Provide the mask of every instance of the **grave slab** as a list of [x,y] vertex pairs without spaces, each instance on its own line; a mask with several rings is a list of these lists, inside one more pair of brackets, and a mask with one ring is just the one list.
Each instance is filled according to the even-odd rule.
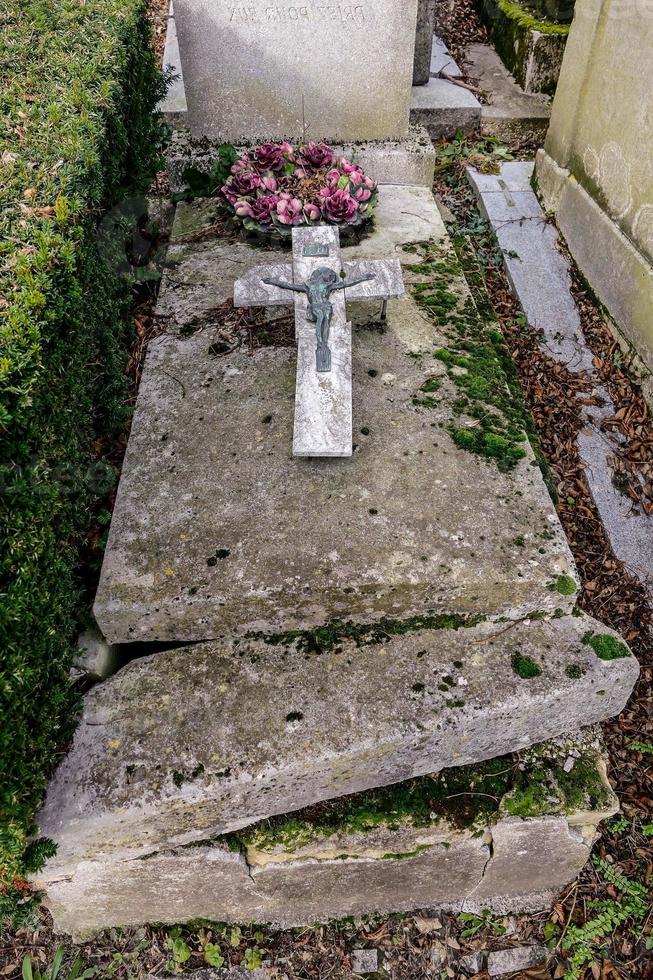
[[634,509],[630,498],[615,486],[611,456],[619,457],[622,435],[602,429],[602,421],[615,414],[616,408],[608,391],[594,367],[594,355],[584,338],[579,314],[571,288],[571,272],[568,259],[558,248],[559,236],[556,226],[548,221],[530,184],[533,163],[512,162],[503,164],[499,175],[481,174],[469,167],[468,174],[482,210],[492,225],[502,250],[505,267],[513,289],[532,327],[543,329],[543,344],[547,352],[572,372],[585,374],[593,383],[597,404],[580,406],[585,423],[577,438],[580,455],[585,467],[587,482],[614,552],[630,572],[638,577],[649,591],[653,591],[650,573],[653,563],[653,540],[648,516]]
[[[599,795],[570,810],[552,793],[548,813],[517,818],[507,812],[512,794],[501,799],[498,812],[461,822],[446,810],[430,817],[392,814],[354,826],[344,817],[331,828],[303,817],[275,825],[266,823],[238,835],[152,851],[141,858],[115,860],[116,855],[100,849],[90,861],[79,854],[64,867],[55,857],[34,883],[47,891],[47,904],[53,914],[56,930],[80,935],[109,926],[134,926],[149,922],[177,923],[199,918],[230,922],[259,922],[288,928],[353,915],[407,911],[419,908],[462,910],[488,908],[502,911],[541,910],[583,868],[594,840],[598,822],[616,811],[616,801],[604,778],[603,762],[593,757]],[[369,814],[369,801],[363,796],[359,805]]]
[[[96,619],[110,642],[146,640],[202,640],[230,633],[316,627],[337,617],[362,622],[384,617],[403,618],[435,612],[515,616],[573,605],[573,595],[554,591],[559,576],[574,575],[570,552],[544,484],[525,442],[526,457],[511,472],[500,472],[494,462],[457,448],[447,428],[457,412],[458,389],[433,353],[451,341],[450,324],[440,323],[411,298],[390,302],[386,326],[353,306],[354,457],[347,461],[294,460],[291,455],[296,350],[272,346],[215,356],[220,324],[195,326],[199,308],[211,305],[208,269],[217,281],[233,274],[229,257],[204,266],[206,290],[195,307],[185,259],[169,274],[189,282],[174,310],[177,328],[188,327],[190,336],[160,335],[150,344],[95,606]],[[343,251],[350,261],[394,255],[418,227],[442,229],[441,220],[428,214],[385,223],[362,244]],[[448,293],[462,309],[474,307],[462,273],[451,272]],[[438,398],[422,399],[419,390],[435,382]],[[251,248],[252,266],[273,253]],[[398,252],[414,264],[420,250]]]
[[271,5],[265,0],[252,0],[248,5],[237,5],[218,0],[175,0],[175,16],[192,134],[237,143],[243,139],[259,142],[277,138],[299,138],[308,133],[311,139],[348,140],[399,138],[407,135],[418,0],[363,0],[359,3],[323,5],[310,0],[306,3]]
[[570,291],[571,280],[568,263],[556,247],[558,234],[554,226],[547,222],[531,186],[534,163],[517,161],[502,166],[500,174],[483,174],[468,167],[469,180],[476,193],[482,211],[492,225],[503,254],[505,267],[513,289],[517,292],[530,326],[544,331],[547,347],[553,356],[567,365],[572,370],[592,370],[592,356],[583,341],[579,314]]
[[[160,653],[133,662],[85,697],[84,714],[70,751],[52,780],[39,821],[41,832],[58,841],[56,865],[65,875],[78,861],[95,860],[99,851],[105,860],[123,861],[234,831],[263,818],[447,768],[488,760],[620,713],[638,677],[638,663],[611,633],[585,615],[535,619],[511,624],[487,622],[473,627],[450,618],[433,619],[431,629],[386,621],[360,631],[344,625],[307,636],[215,641]],[[602,633],[620,656],[606,662],[584,640],[588,634]]]

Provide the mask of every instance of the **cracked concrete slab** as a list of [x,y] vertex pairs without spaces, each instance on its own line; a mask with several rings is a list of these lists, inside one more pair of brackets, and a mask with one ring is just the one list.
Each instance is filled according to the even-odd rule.
[[[53,867],[66,876],[79,861],[132,859],[157,850],[196,842],[319,802],[521,750],[546,738],[614,716],[623,708],[638,676],[638,663],[612,634],[584,615],[544,619],[538,614],[531,620],[511,624],[486,622],[474,627],[421,628],[393,636],[390,622],[351,638],[335,630],[331,645],[321,650],[310,637],[209,642],[137,659],[85,696],[83,716],[71,749],[52,779],[39,821],[40,831],[58,842]],[[601,660],[585,639],[597,630],[612,640],[617,659]]]
[[430,74],[436,76],[443,72],[452,77],[461,78],[462,72],[448,50],[444,42],[435,34],[431,51]]
[[134,926],[150,921],[177,923],[202,918],[215,921],[268,923],[286,928],[355,915],[409,911],[416,908],[538,910],[547,906],[548,900],[578,874],[587,859],[598,820],[616,810],[613,795],[600,813],[589,809],[567,816],[553,814],[526,818],[500,817],[487,824],[458,829],[441,817],[422,827],[397,818],[367,829],[319,831],[302,843],[248,843],[222,839],[155,851],[139,859],[115,860],[100,852],[94,860],[79,860],[64,873],[51,862],[35,883],[47,889],[47,904],[54,917],[55,929],[81,937],[106,926]]
[[556,247],[559,233],[547,220],[530,184],[534,166],[532,162],[513,161],[502,165],[499,174],[483,174],[471,167],[467,168],[469,180],[476,193],[480,208],[492,226],[503,255],[506,272],[531,327],[543,330],[548,352],[572,371],[592,371],[592,355],[583,341],[579,314],[570,291],[571,282],[568,264]]

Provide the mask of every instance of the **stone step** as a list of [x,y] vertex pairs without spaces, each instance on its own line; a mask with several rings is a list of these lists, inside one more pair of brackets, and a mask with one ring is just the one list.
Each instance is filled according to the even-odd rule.
[[386,325],[364,306],[347,305],[353,324],[353,371],[354,453],[351,459],[326,461],[291,457],[297,347],[293,333],[252,353],[247,342],[230,350],[220,331],[235,279],[278,254],[253,246],[188,240],[194,210],[203,222],[203,207],[184,210],[185,242],[173,247],[158,312],[169,320],[169,330],[150,344],[118,493],[95,608],[98,623],[109,642],[203,640],[236,633],[316,628],[336,618],[360,622],[439,614],[520,618],[534,611],[572,610],[577,585],[570,550],[521,425],[520,407],[509,389],[495,346],[498,336],[480,319],[431,194],[423,188],[384,187],[374,232],[359,244],[343,247],[344,261],[399,256],[410,296],[390,303]]
[[364,628],[341,623],[309,634],[208,642],[135,660],[85,696],[83,716],[70,751],[51,783],[39,821],[41,832],[58,842],[54,868],[68,877],[80,862],[133,860],[163,849],[195,843],[281,813],[447,768],[494,758],[573,729],[610,718],[622,710],[638,677],[638,664],[615,635],[582,614],[547,618],[533,609],[533,618],[519,622],[485,622],[474,626],[454,617],[412,623],[384,621]]
[[433,139],[454,135],[459,130],[466,134],[480,130],[481,105],[473,92],[451,80],[462,78],[462,73],[440,38],[434,35],[432,42],[430,68],[430,78],[413,86],[411,96],[411,123],[424,127]]
[[465,60],[468,78],[484,93],[484,103],[481,108],[481,133],[510,142],[517,137],[543,144],[551,114],[551,101],[549,97],[536,93],[524,92],[504,65],[493,46],[476,42],[465,49]]
[[472,91],[444,78],[432,77],[426,85],[412,87],[410,122],[423,127],[433,139],[454,135],[458,131],[468,134],[480,131],[482,105]]
[[94,855],[80,853],[75,864],[63,869],[56,858],[34,882],[46,891],[56,930],[80,936],[108,926],[134,926],[149,922],[177,923],[199,918],[228,922],[264,922],[287,928],[346,916],[407,911],[422,907],[461,910],[533,911],[548,907],[557,893],[578,874],[588,858],[598,822],[617,811],[617,802],[605,778],[605,768],[595,736],[590,731],[570,742],[548,743],[518,758],[505,756],[477,769],[461,769],[382,792],[367,794],[249,828],[242,833],[182,846],[155,849],[140,858],[119,859],[100,845]]

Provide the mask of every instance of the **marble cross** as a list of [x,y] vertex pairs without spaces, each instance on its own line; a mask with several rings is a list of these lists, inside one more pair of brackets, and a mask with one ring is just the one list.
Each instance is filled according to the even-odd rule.
[[[346,301],[383,300],[382,315],[385,319],[387,299],[404,295],[403,278],[399,259],[342,261],[338,229],[331,226],[295,227],[292,234],[293,262],[255,266],[234,284],[234,306],[242,307],[295,305],[295,332],[298,348],[293,445],[293,455],[308,457],[347,457],[352,455],[352,328],[346,317]],[[326,289],[318,289],[321,282],[327,283]]]

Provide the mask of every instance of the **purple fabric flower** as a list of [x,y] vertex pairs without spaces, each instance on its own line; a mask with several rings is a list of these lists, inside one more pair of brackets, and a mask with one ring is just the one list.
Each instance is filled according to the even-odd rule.
[[334,154],[330,147],[323,143],[311,142],[299,148],[299,155],[300,161],[306,171],[317,171],[332,165]]
[[269,171],[274,172],[282,171],[287,161],[288,152],[293,150],[288,143],[281,144],[267,143],[259,147],[254,151],[253,160],[254,164],[258,170],[265,172]]
[[251,216],[255,221],[265,224],[270,223],[272,219],[272,214],[276,209],[279,199],[277,195],[272,194],[260,195],[251,202]]
[[245,153],[232,165],[231,169],[231,173],[235,174],[243,170],[251,169],[251,161],[247,153]]
[[321,211],[319,206],[314,203],[310,202],[304,205],[304,215],[308,221],[317,221],[321,215]]
[[297,198],[293,198],[291,194],[286,193],[282,193],[278,201],[276,208],[276,216],[279,222],[285,225],[297,225],[302,224],[305,220],[303,212],[303,202]]
[[231,176],[221,190],[232,205],[238,200],[251,194],[261,186],[261,178],[251,170],[240,170]]
[[358,204],[350,195],[347,190],[340,189],[332,190],[325,188],[320,192],[321,196],[322,211],[325,219],[332,223],[339,223],[343,222],[352,223],[358,218]]
[[352,197],[359,202],[364,202],[369,201],[372,195],[372,191],[364,186],[356,187],[350,192]]

